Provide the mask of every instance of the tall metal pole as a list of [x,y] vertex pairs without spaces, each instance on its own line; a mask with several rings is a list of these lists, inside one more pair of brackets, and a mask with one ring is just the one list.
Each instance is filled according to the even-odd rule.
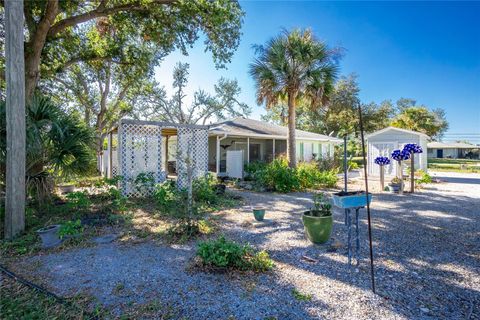
[[26,143],[25,110],[25,78],[24,55],[24,29],[23,0],[6,0],[4,4],[5,6],[5,25],[6,29],[5,40],[6,70],[6,130],[7,134],[6,163],[6,188],[5,217],[5,239],[11,239],[23,231],[25,226],[25,165]]
[[366,163],[367,165],[366,156],[365,144],[364,135],[363,122],[361,106],[360,104],[358,105],[360,128],[361,140],[363,157],[364,169],[365,187],[366,191],[365,195],[367,199],[367,210],[368,226],[369,244],[370,254],[371,276],[371,280],[372,290],[375,294],[375,282],[374,267],[373,250],[372,239],[371,220],[370,205],[368,199],[369,195],[368,184],[367,170]]
[[345,135],[344,138],[344,191],[347,192],[348,182],[347,184],[348,174],[348,170],[347,153],[347,135]]

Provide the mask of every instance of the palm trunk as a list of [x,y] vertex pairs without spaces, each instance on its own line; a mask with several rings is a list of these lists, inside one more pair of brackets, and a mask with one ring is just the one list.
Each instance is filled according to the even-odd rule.
[[295,136],[296,118],[295,93],[289,91],[288,96],[288,132],[287,151],[289,166],[292,168],[296,168],[296,138]]

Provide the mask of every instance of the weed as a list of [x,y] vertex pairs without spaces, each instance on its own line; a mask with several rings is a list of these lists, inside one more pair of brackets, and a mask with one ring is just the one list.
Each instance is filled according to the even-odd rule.
[[310,294],[306,294],[302,293],[295,288],[293,289],[292,290],[292,294],[294,298],[298,301],[311,301],[312,299],[312,295]]

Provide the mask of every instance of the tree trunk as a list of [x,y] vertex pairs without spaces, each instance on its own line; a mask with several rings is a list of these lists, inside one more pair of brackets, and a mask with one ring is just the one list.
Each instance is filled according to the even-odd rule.
[[287,152],[289,164],[290,168],[296,168],[296,139],[295,135],[296,119],[296,107],[295,102],[296,94],[293,92],[288,92],[288,131]]
[[4,4],[5,6],[5,24],[6,32],[5,36],[6,74],[6,127],[7,136],[6,183],[5,224],[5,239],[11,239],[20,234],[25,229],[25,189],[26,135],[25,112],[25,89],[24,38],[23,33],[24,23],[23,0],[6,0]]
[[42,17],[37,26],[35,33],[31,35],[29,41],[26,46],[27,51],[25,57],[25,91],[26,101],[29,102],[32,98],[40,76],[40,71],[41,55],[46,41],[47,35],[58,13],[58,0],[49,0],[46,5],[44,17]]

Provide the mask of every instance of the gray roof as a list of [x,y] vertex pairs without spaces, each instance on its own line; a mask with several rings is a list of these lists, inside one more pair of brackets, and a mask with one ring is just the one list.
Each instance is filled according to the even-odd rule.
[[[210,133],[219,135],[224,134],[236,136],[256,137],[263,138],[280,138],[287,139],[288,130],[287,127],[277,125],[262,121],[240,117],[233,119],[220,122],[210,125]],[[328,141],[340,143],[343,141],[335,137],[300,130],[296,130],[296,138],[298,139],[322,141]]]
[[449,142],[451,143],[437,142],[431,142],[427,144],[428,149],[429,148],[436,149],[480,149],[480,146],[478,146],[466,143],[457,143]]

